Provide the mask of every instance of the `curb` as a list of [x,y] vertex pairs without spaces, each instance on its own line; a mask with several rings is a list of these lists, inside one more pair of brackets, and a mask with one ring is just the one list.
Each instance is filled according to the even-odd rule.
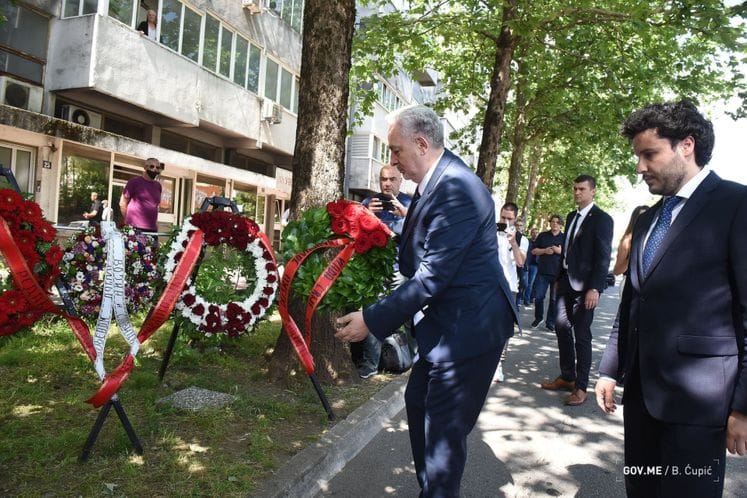
[[279,498],[283,497],[304,498],[313,498],[322,490],[323,486],[339,472],[381,431],[385,423],[404,408],[404,390],[410,373],[405,373],[394,379],[365,403],[322,435],[319,441],[295,455],[274,473],[271,477],[248,496]]

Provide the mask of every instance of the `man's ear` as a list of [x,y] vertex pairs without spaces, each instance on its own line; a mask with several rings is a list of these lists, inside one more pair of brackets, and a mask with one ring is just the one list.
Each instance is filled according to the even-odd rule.
[[687,157],[694,155],[695,151],[695,139],[690,135],[679,141],[678,146],[682,152],[683,156]]
[[429,148],[429,144],[427,140],[422,136],[418,136],[415,140],[416,144],[421,155],[425,155],[427,152]]

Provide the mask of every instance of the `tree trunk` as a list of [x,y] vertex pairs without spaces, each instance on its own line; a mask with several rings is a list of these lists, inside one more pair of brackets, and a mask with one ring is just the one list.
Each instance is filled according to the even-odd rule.
[[506,0],[503,9],[502,26],[501,33],[497,41],[495,62],[490,84],[491,89],[483,125],[483,134],[479,150],[479,156],[476,173],[487,187],[492,191],[494,181],[497,157],[500,151],[500,144],[504,121],[505,107],[510,86],[511,63],[517,40],[511,25],[518,15],[517,8],[518,0]]
[[[527,116],[526,97],[521,84],[517,90],[516,105],[516,116],[511,143],[512,143],[512,152],[508,174],[508,180],[506,196],[504,202],[512,202],[517,203],[522,174],[522,169],[526,140]],[[525,217],[527,211],[522,211],[521,217]]]
[[[293,174],[290,219],[296,219],[299,212],[314,207],[318,207],[343,196],[343,186],[349,86],[348,80],[351,63],[352,38],[355,18],[355,0],[306,0],[304,10],[303,44],[299,96],[299,110],[293,164]],[[332,315],[318,311],[313,321],[311,350],[319,380],[323,382],[339,381],[351,378],[357,380],[349,354],[345,346],[333,337],[335,330]],[[286,335],[282,333],[277,342],[270,364],[270,376],[275,379],[287,378],[294,370],[304,372]],[[303,322],[305,303],[295,302],[289,310],[301,327]]]
[[[527,191],[523,208],[523,213],[532,213],[531,220],[531,225],[538,228],[542,227],[544,222],[542,214],[534,213],[533,210],[534,199],[539,180],[539,173],[541,161],[541,147],[536,144],[531,149],[529,160],[529,174],[527,184]],[[530,220],[526,218],[525,223],[528,229],[530,226]]]

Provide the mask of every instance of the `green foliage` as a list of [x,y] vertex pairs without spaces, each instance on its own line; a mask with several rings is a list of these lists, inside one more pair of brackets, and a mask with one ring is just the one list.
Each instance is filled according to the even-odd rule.
[[[510,26],[518,40],[512,61],[511,90],[505,110],[488,108],[489,81],[496,59],[504,5],[502,0],[460,0],[448,3],[425,0],[412,0],[399,12],[388,2],[375,2],[383,6],[381,14],[364,18],[354,40],[354,64],[351,76],[359,116],[368,115],[375,97],[369,85],[380,75],[384,77],[430,68],[440,72],[438,100],[433,104],[437,111],[448,110],[466,115],[469,123],[454,137],[459,151],[466,151],[479,135],[486,112],[503,113],[505,125],[495,184],[499,191],[512,180],[519,182],[518,203],[522,205],[527,195],[535,193],[529,181],[529,155],[531,150],[539,164],[540,183],[536,192],[535,217],[544,217],[554,211],[565,212],[573,206],[569,190],[574,176],[583,171],[599,178],[602,205],[613,188],[613,176],[623,175],[634,179],[630,148],[618,131],[621,121],[635,109],[655,100],[688,98],[702,104],[739,96],[741,106],[730,114],[742,117],[747,109],[747,84],[742,70],[747,59],[744,6],[728,9],[719,0],[661,2],[657,1],[587,0],[534,2],[518,0],[518,17]],[[512,151],[520,151],[518,178],[509,178],[508,165]]]
[[[344,311],[361,308],[374,302],[388,289],[387,283],[392,277],[394,260],[396,256],[395,240],[391,239],[385,248],[372,248],[364,254],[354,254],[318,307],[321,310]],[[294,255],[311,248],[319,243],[337,237],[330,228],[330,217],[325,208],[314,208],[306,211],[296,220],[287,225],[282,233],[283,260],[287,263]],[[297,271],[292,287],[293,291],[307,299],[316,280],[339,249],[321,250],[310,255]]]

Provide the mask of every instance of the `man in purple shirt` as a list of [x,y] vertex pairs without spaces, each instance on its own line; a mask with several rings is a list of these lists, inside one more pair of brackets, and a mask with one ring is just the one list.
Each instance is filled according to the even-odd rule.
[[142,231],[157,232],[157,219],[162,187],[156,179],[165,166],[155,158],[149,158],[145,161],[144,170],[142,176],[132,178],[127,182],[119,202],[120,210],[124,219],[124,223]]

